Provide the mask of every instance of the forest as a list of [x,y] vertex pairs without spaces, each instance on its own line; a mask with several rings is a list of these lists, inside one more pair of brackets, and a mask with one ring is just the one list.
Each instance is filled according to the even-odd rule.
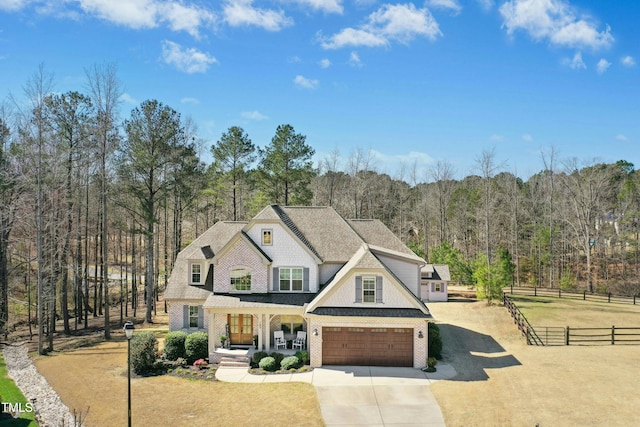
[[640,174],[625,160],[606,165],[595,159],[559,159],[555,152],[540,153],[541,171],[525,181],[504,168],[492,150],[481,151],[476,159],[478,173],[456,180],[453,165],[441,160],[424,171],[410,165],[393,177],[376,169],[371,153],[358,148],[349,153],[334,152],[315,163],[313,143],[287,123],[277,127],[271,140],[257,145],[241,127],[231,126],[215,141],[202,140],[193,121],[159,100],[145,100],[124,118],[119,105],[122,87],[114,64],[100,64],[85,69],[86,83],[74,91],[57,94],[53,77],[42,65],[25,83],[18,100],[10,94],[0,105],[0,331],[5,337],[20,324],[38,335],[38,349],[41,354],[53,349],[58,319],[64,335],[88,327],[89,318],[102,317],[106,339],[117,319],[109,318],[120,307],[119,320],[139,316],[152,323],[177,253],[216,221],[247,221],[268,204],[333,206],[344,218],[378,218],[428,262],[449,264],[454,282],[478,289],[481,297],[496,298],[502,288],[511,284],[635,295],[639,293]]

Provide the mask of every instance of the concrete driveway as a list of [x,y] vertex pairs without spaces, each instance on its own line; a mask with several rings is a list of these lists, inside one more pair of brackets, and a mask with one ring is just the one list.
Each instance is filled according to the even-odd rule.
[[327,366],[304,373],[272,375],[250,375],[245,368],[235,368],[223,367],[218,369],[215,377],[222,381],[235,382],[285,382],[294,381],[309,382],[316,387],[322,415],[327,427],[340,426],[404,426],[445,426],[441,410],[430,389],[430,384],[435,381],[454,377],[456,373],[452,366],[442,362],[437,365],[437,373],[426,373],[418,369],[405,368],[348,366]]
[[427,373],[411,368],[364,367],[358,366],[336,366],[317,368],[313,370],[313,384],[317,390],[321,411],[327,427],[336,426],[445,426],[441,410],[429,387],[432,381],[451,377],[456,374],[452,367],[441,364],[437,373]]

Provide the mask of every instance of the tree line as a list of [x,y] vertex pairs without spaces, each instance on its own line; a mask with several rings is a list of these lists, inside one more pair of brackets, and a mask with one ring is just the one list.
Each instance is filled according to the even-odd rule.
[[119,116],[122,87],[113,64],[101,64],[86,69],[83,91],[54,92],[54,79],[42,66],[25,83],[22,102],[10,97],[0,105],[0,331],[6,335],[11,329],[10,313],[27,314],[29,328],[37,323],[39,352],[51,351],[59,317],[65,334],[88,327],[90,317],[103,317],[104,334],[109,339],[112,323],[109,307],[120,307],[120,322],[144,309],[144,320],[151,323],[162,291],[179,250],[218,220],[247,221],[267,204],[332,206],[346,218],[378,218],[428,262],[449,264],[454,281],[477,288],[489,300],[498,296],[501,288],[512,283],[637,295],[640,260],[638,255],[640,202],[637,188],[640,176],[631,163],[602,164],[594,160],[582,164],[576,159],[559,160],[554,152],[541,155],[542,171],[525,181],[505,169],[492,151],[483,151],[477,159],[477,173],[458,180],[452,165],[444,160],[425,170],[410,166],[393,177],[377,169],[371,153],[358,148],[344,156],[337,149],[313,165],[314,148],[289,124],[280,124],[270,142],[258,147],[240,126],[232,126],[208,147],[213,161],[206,165],[201,158],[202,141],[192,120],[157,100],[145,100],[124,119]]

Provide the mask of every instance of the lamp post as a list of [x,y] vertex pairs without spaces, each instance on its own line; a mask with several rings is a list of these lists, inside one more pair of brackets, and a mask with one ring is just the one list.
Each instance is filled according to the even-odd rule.
[[127,339],[128,345],[128,356],[127,360],[128,370],[128,426],[131,427],[131,371],[130,348],[130,344],[133,334],[135,327],[132,322],[128,321],[124,325],[123,329],[125,333]]

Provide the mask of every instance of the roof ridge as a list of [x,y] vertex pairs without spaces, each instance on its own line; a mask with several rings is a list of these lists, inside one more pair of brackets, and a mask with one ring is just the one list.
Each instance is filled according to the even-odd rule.
[[297,237],[311,250],[314,255],[320,259],[323,259],[318,253],[313,246],[302,232],[298,228],[294,222],[286,213],[281,206],[277,205],[272,205],[272,207],[276,213],[282,221],[294,234]]

